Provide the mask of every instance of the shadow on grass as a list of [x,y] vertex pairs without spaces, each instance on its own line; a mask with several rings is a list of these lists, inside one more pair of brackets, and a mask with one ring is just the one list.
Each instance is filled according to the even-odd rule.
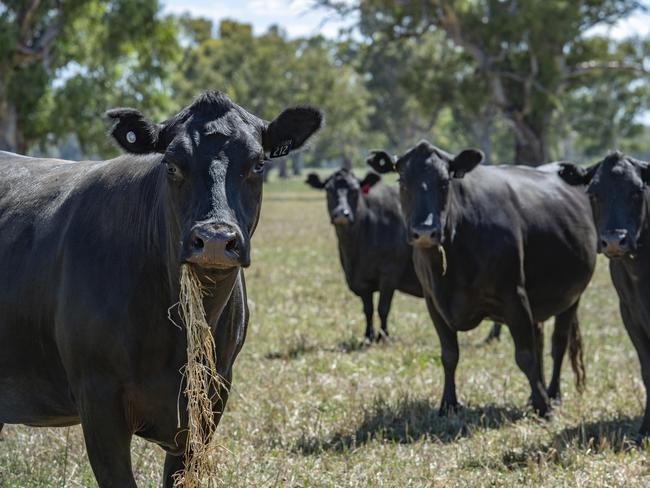
[[642,421],[642,417],[621,416],[611,419],[600,420],[581,424],[572,427],[568,427],[554,436],[553,444],[556,448],[570,446],[576,446],[580,449],[598,452],[608,450],[619,452],[638,447],[636,443],[638,431]]
[[285,350],[271,351],[264,355],[265,359],[275,360],[279,359],[286,360],[296,359],[306,354],[314,353],[319,351],[339,353],[347,353],[358,352],[366,350],[374,345],[365,341],[361,341],[353,337],[340,341],[336,346],[330,347],[320,347],[313,343],[311,343],[305,338],[301,336],[298,340],[293,343],[289,344]]
[[282,351],[271,351],[264,355],[265,359],[276,360],[276,359],[287,360],[296,359],[306,354],[311,353],[317,351],[316,346],[312,345],[295,345],[293,346],[289,346],[286,350]]
[[[517,470],[522,469],[527,469],[531,466],[558,465],[566,467],[570,466],[575,460],[574,452],[579,451],[594,455],[604,452],[620,453],[638,449],[636,441],[637,434],[641,421],[641,417],[630,417],[626,416],[580,424],[576,426],[568,427],[555,434],[549,441],[537,441],[505,450],[501,455],[499,460],[491,462],[476,458],[469,459],[463,464],[463,468],[481,468]],[[650,450],[650,444],[645,444],[644,449]]]
[[316,454],[323,451],[346,451],[375,440],[404,444],[412,443],[423,438],[432,438],[444,443],[450,443],[460,438],[472,436],[475,429],[495,429],[505,424],[515,422],[524,417],[525,411],[517,408],[498,405],[488,405],[480,407],[464,407],[458,413],[443,417],[438,416],[438,407],[432,401],[405,397],[392,404],[381,398],[376,399],[371,407],[366,410],[362,421],[352,433],[337,433],[328,439],[301,437],[296,446],[296,450],[303,454]]

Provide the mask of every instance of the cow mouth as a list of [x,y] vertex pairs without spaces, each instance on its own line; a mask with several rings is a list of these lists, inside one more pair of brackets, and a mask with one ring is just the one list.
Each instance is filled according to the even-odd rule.
[[414,239],[412,238],[408,240],[408,244],[415,248],[424,249],[438,249],[443,245],[439,239],[428,238],[424,238]]
[[336,226],[347,226],[353,223],[352,222],[348,217],[340,216],[336,217],[332,219],[332,224]]
[[208,270],[231,270],[235,268],[243,267],[247,267],[251,264],[241,264],[238,262],[226,263],[228,262],[205,262],[194,260],[190,258],[185,258],[187,259],[182,260],[182,264],[186,264],[198,268]]
[[628,250],[629,251],[602,251],[603,255],[609,259],[611,259],[616,260],[621,259],[627,256],[631,256],[633,255],[632,251]]

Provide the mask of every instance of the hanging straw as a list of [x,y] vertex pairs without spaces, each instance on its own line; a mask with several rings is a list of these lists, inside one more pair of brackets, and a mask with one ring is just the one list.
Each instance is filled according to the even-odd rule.
[[185,326],[187,337],[187,363],[184,368],[185,388],[185,396],[187,400],[188,428],[184,472],[175,475],[174,487],[195,488],[202,486],[215,486],[217,481],[216,474],[216,451],[218,447],[214,441],[216,426],[214,420],[213,405],[219,398],[219,389],[225,386],[217,370],[214,338],[210,327],[206,320],[206,316],[203,304],[203,292],[201,282],[192,268],[188,265],[181,265],[179,308],[181,318]]

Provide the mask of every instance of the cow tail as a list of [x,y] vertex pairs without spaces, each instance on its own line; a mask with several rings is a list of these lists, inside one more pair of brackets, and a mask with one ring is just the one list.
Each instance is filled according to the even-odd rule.
[[586,373],[584,364],[583,345],[578,319],[575,317],[571,324],[569,335],[569,354],[571,365],[575,375],[576,387],[577,391],[581,394],[584,392],[586,380]]

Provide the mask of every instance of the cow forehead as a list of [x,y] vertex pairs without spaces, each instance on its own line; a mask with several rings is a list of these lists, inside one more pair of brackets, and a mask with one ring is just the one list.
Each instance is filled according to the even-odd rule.
[[397,163],[401,162],[405,165],[407,175],[417,178],[421,178],[427,176],[437,176],[443,178],[449,178],[448,168],[446,162],[440,158],[434,150],[424,149],[418,147],[403,156]]
[[637,166],[631,161],[624,157],[608,157],[602,163],[596,176],[594,183],[599,184],[603,184],[606,182],[627,183],[631,183],[637,186],[642,186],[642,181]]
[[198,147],[216,145],[221,146],[226,143],[231,144],[236,147],[249,147],[251,153],[262,153],[262,134],[267,123],[244,109],[229,99],[225,94],[218,92],[206,92],[200,96],[189,106],[165,123],[172,127],[176,127],[176,142],[183,149],[188,149],[187,144],[191,145],[194,153]]
[[191,158],[205,156],[213,158],[220,153],[224,153],[231,157],[238,156],[248,159],[255,159],[263,156],[263,150],[261,142],[261,134],[256,127],[249,124],[232,124],[225,120],[217,120],[188,122],[183,130],[179,131],[170,147],[171,151],[175,153],[183,153]]
[[335,173],[330,178],[326,186],[333,191],[337,191],[341,189],[353,189],[359,187],[356,178],[348,171],[340,170]]

